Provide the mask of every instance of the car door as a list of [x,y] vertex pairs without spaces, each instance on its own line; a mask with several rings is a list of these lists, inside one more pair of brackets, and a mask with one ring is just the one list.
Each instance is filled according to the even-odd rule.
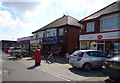
[[99,56],[99,62],[102,67],[102,63],[107,59],[108,59],[108,55],[104,52],[100,51],[97,51],[97,52]]
[[86,53],[91,57],[89,57],[89,61],[92,65],[94,67],[98,67],[100,64],[100,58],[97,52],[98,51],[90,51]]

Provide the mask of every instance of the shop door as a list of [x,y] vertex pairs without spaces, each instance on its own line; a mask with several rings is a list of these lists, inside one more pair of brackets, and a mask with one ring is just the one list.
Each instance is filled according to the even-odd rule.
[[105,51],[104,50],[104,44],[97,44],[97,50]]

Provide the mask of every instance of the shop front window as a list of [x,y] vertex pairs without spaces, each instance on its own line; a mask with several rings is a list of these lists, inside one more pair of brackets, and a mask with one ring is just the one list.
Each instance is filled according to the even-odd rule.
[[91,42],[81,42],[81,50],[86,50],[90,49],[90,45],[88,44]]
[[112,43],[112,41],[105,41],[105,49],[106,53],[111,54],[113,48]]
[[97,50],[104,51],[104,44],[97,44]]
[[116,42],[114,42],[114,52],[116,55],[120,53],[120,41]]
[[95,41],[91,42],[90,43],[90,49],[93,50],[97,50],[97,46]]

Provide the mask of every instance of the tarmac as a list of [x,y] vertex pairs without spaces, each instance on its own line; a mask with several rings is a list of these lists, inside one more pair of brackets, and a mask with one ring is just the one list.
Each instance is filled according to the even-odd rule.
[[31,70],[35,69],[40,70],[55,76],[63,79],[67,81],[84,81],[88,80],[91,81],[89,80],[94,81],[102,81],[107,79],[109,77],[104,76],[101,72],[100,70],[95,70],[88,72],[84,72],[78,69],[74,69],[71,67],[72,66],[68,64],[68,60],[62,57],[58,56],[57,55],[56,62],[54,63],[49,64],[44,60],[42,58],[41,63],[41,65],[36,67],[37,66],[33,66],[35,65],[35,60],[31,57],[23,57],[22,60],[18,60],[18,62],[20,62],[28,66],[27,70],[28,69]]
[[28,68],[31,69],[37,69],[48,73],[55,76],[63,79],[67,81],[85,81],[87,80],[96,81],[100,80],[98,81],[102,81],[108,78],[109,77],[104,76],[99,70],[95,70],[94,72],[94,70],[90,72],[87,72],[79,71],[79,69],[76,69],[76,70],[71,67],[71,65],[69,65],[67,60],[65,58],[61,57],[57,57],[57,59],[55,63],[50,64],[46,63],[46,62],[45,60],[41,60],[41,65],[37,67],[34,67],[35,61],[34,59],[31,59],[31,57],[25,57],[21,60],[18,60],[24,64],[28,65]]
[[70,67],[72,67],[68,64],[68,60],[62,57],[58,57],[56,60],[56,62],[52,63],[50,63],[50,64],[46,62],[47,61],[42,59],[40,64],[42,65],[35,67],[34,68],[35,62],[35,60],[33,58],[29,57],[25,57],[23,58],[21,59],[23,60],[17,60],[20,62],[26,65],[28,65],[28,69],[37,69],[48,73],[55,76],[63,79],[67,81],[72,81],[68,78],[65,78],[64,75],[66,73],[64,73],[67,68]]

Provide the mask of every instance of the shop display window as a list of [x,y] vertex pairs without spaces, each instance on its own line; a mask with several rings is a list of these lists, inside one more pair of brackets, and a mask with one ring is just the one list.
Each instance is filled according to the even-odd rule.
[[116,42],[114,42],[114,52],[115,54],[119,54],[120,52],[120,41]]
[[95,50],[97,50],[97,46],[95,41],[91,42],[90,43],[90,49]]
[[90,49],[90,44],[89,46],[90,42],[81,42],[81,50],[85,50]]

